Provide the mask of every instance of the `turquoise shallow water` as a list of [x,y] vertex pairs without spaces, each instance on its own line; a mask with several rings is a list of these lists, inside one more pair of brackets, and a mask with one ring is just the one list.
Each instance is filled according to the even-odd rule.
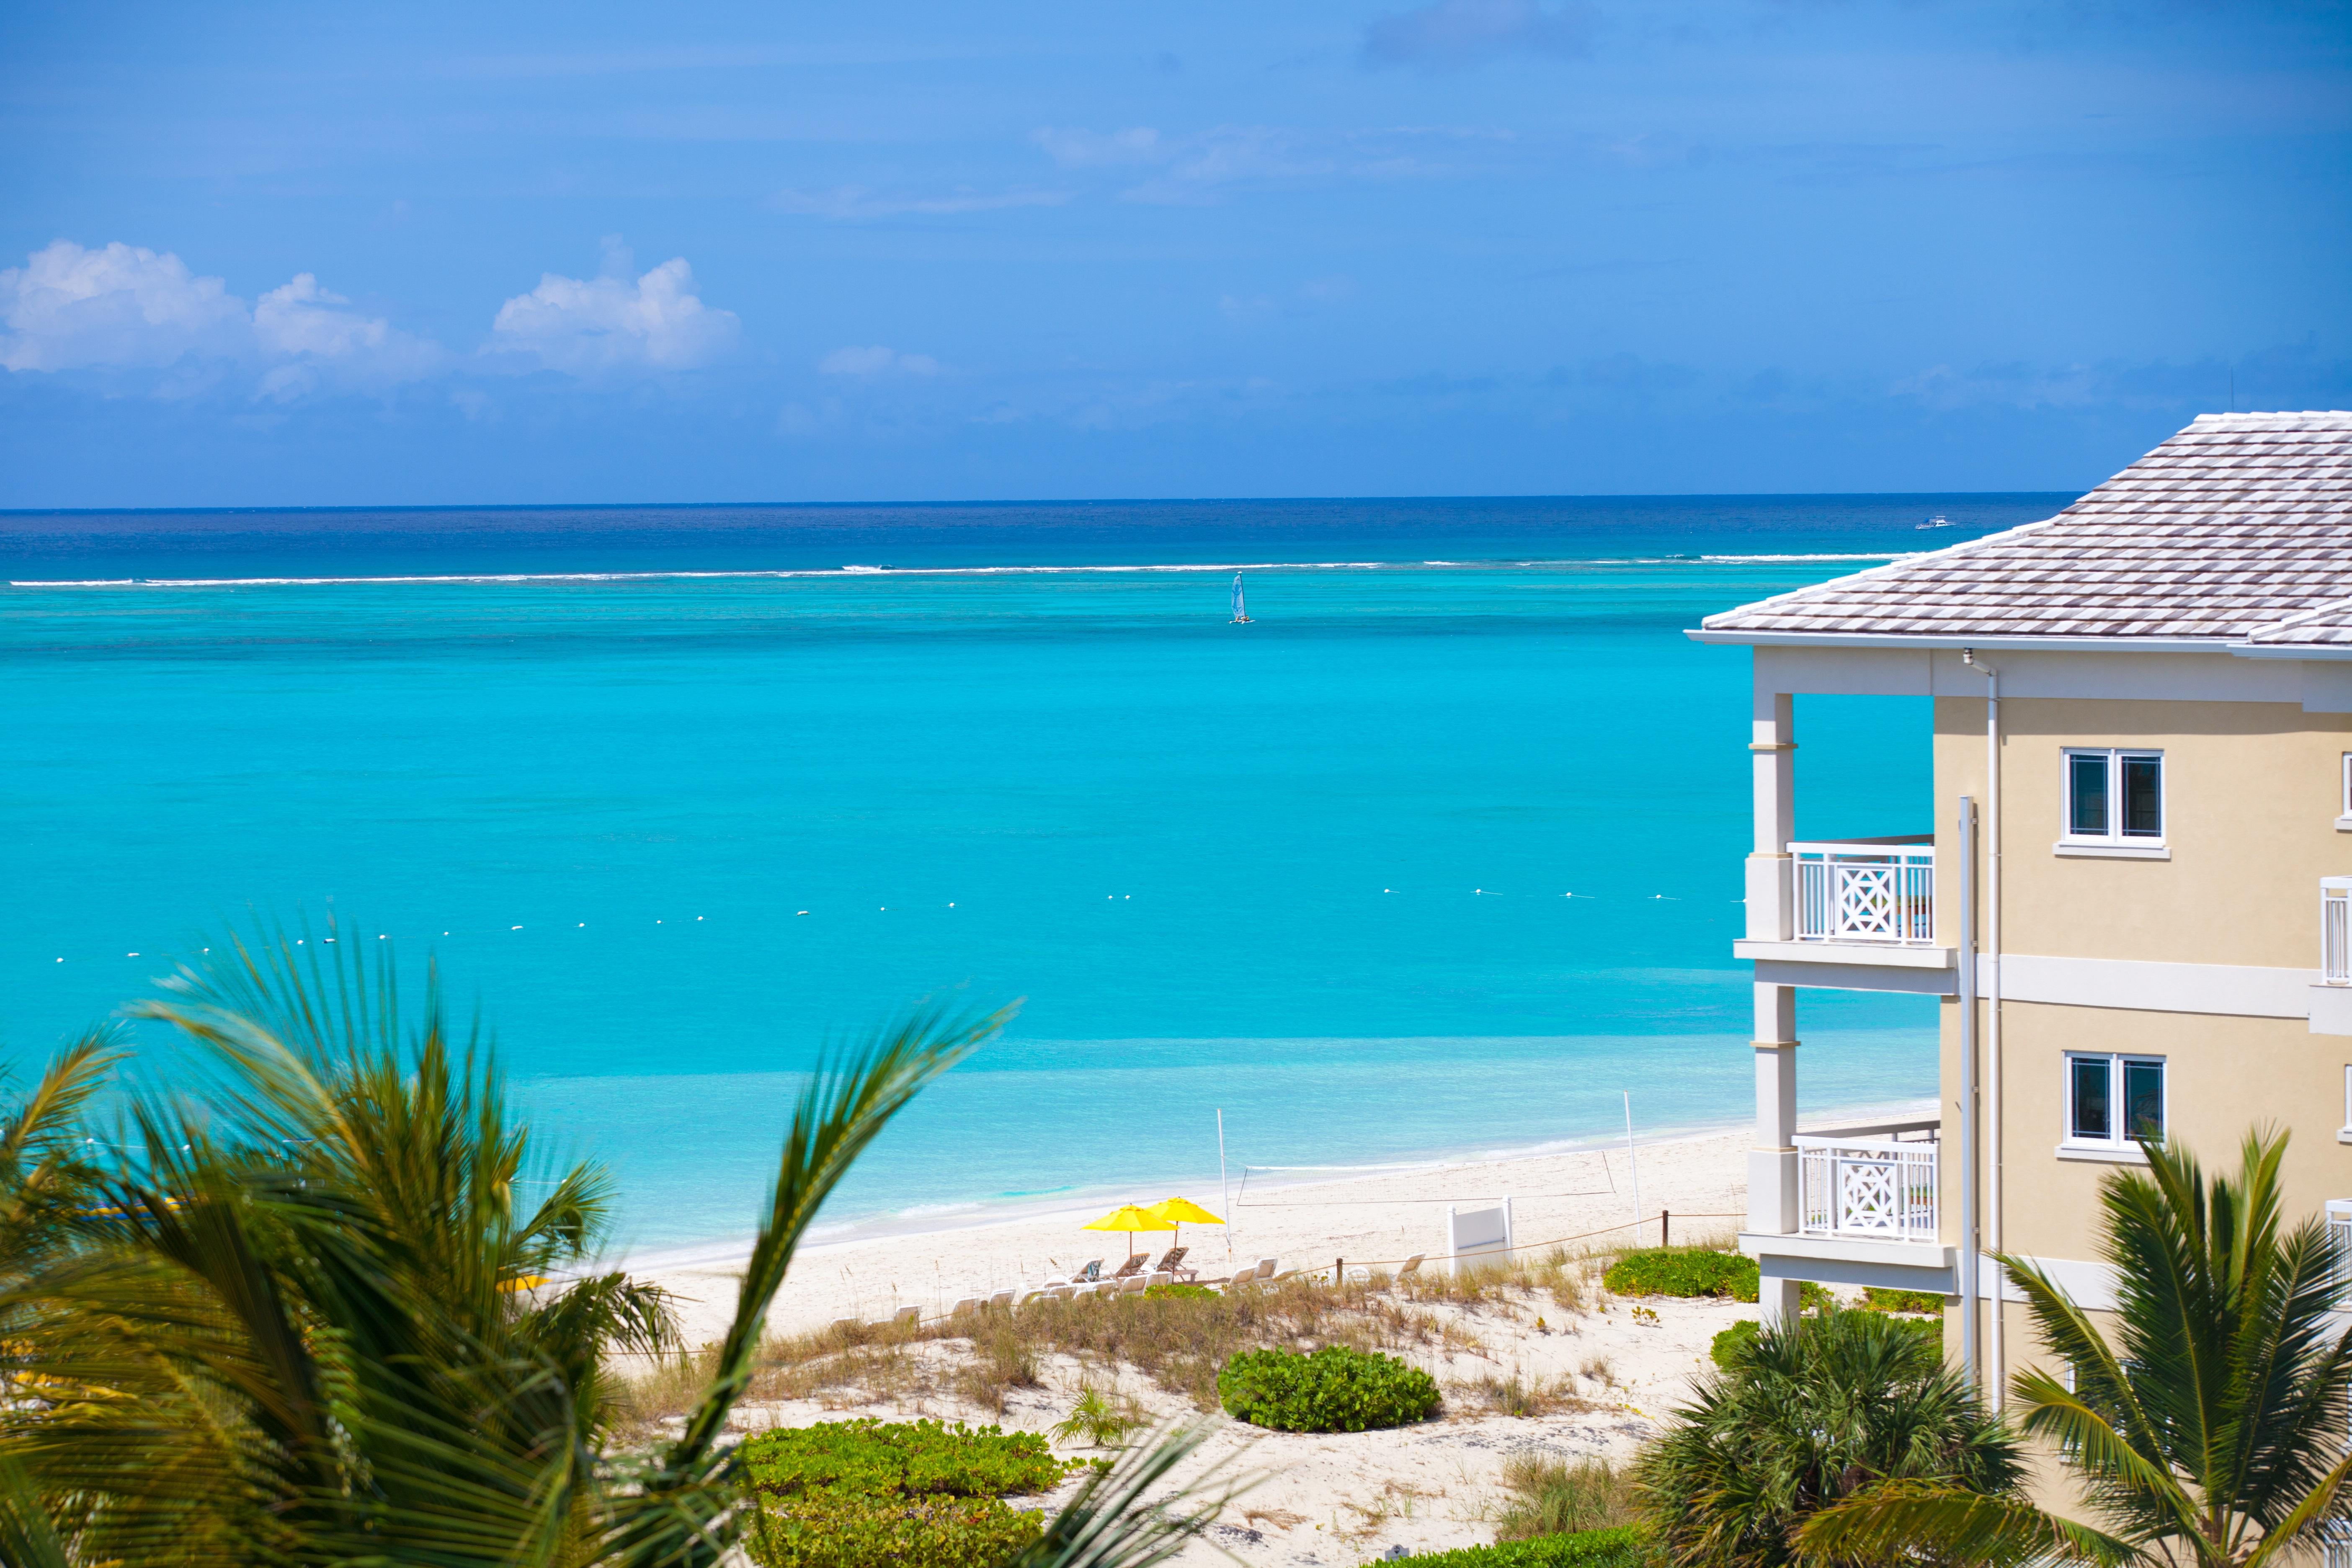
[[[929,995],[975,1006],[1027,998],[1013,1028],[910,1112],[858,1172],[833,1217],[961,1212],[966,1205],[1214,1172],[1217,1107],[1237,1166],[1377,1160],[1589,1137],[1615,1126],[1624,1089],[1648,1130],[1733,1121],[1750,1100],[1746,986],[1729,959],[1747,833],[1746,657],[1681,637],[1705,612],[1867,563],[1797,558],[1948,543],[1916,524],[1947,510],[1971,530],[2048,514],[2063,498],[1895,498],[1859,501],[1622,504],[1604,520],[1491,502],[1349,518],[1245,504],[1089,521],[851,517],[845,534],[673,518],[626,530],[602,517],[468,526],[446,514],[6,519],[15,579],[465,576],[507,572],[795,569],[801,575],[16,587],[5,599],[0,727],[16,896],[0,907],[0,1040],[23,1058],[105,1012],[248,910],[391,934],[405,962],[437,952],[455,995],[480,1005],[528,1100],[562,1142],[615,1164],[637,1245],[709,1240],[744,1230],[800,1074],[819,1048]],[[1800,706],[1800,833],[1814,837],[1927,828],[1927,712],[1919,703],[1822,700]],[[1907,998],[1807,998],[1805,1100],[1832,1106],[1933,1092],[1932,1005]],[[1044,565],[1246,561],[1253,626],[1226,625],[1227,571],[972,572],[1024,556]]]

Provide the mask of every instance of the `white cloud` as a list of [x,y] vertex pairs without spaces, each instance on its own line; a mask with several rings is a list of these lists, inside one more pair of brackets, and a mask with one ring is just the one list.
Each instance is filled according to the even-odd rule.
[[100,367],[167,365],[189,353],[236,354],[249,342],[247,311],[242,300],[227,293],[223,279],[194,277],[178,257],[116,242],[92,250],[61,238],[28,257],[26,266],[0,271],[0,364],[12,371],[53,371]]
[[780,211],[838,220],[856,220],[909,215],[940,216],[1061,205],[1069,199],[1066,193],[1031,190],[989,193],[962,190],[939,196],[886,196],[856,185],[844,185],[824,192],[779,191],[771,202]]
[[740,340],[740,321],[732,312],[706,306],[695,292],[690,267],[677,257],[643,274],[633,283],[619,275],[583,280],[548,273],[531,292],[507,300],[497,313],[487,352],[535,360],[540,366],[583,377],[635,371],[681,371],[710,363],[733,349]]
[[819,360],[816,368],[823,374],[863,377],[872,377],[890,374],[929,375],[939,373],[939,362],[929,355],[903,353],[884,345],[842,347],[831,352]]
[[1151,127],[1136,127],[1106,134],[1085,130],[1042,128],[1034,132],[1031,139],[1060,164],[1069,168],[1149,163],[1165,155],[1160,132]]
[[323,383],[379,386],[419,379],[440,369],[446,356],[439,345],[395,330],[384,319],[340,309],[350,301],[320,287],[313,274],[304,273],[259,297],[253,312],[253,334],[263,354],[289,362],[276,365],[262,377],[259,393],[283,401],[316,390]]

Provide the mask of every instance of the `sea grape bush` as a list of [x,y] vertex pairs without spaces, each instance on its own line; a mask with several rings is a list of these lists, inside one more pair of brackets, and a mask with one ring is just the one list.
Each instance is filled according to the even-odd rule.
[[1041,1534],[1042,1514],[1008,1506],[1003,1497],[1048,1491],[1079,1465],[1054,1458],[1043,1436],[925,1420],[890,1425],[869,1418],[768,1432],[744,1442],[740,1458],[759,1511],[744,1540],[759,1568],[860,1568],[884,1562],[900,1568],[1000,1568]]
[[868,1568],[889,1563],[901,1568],[1001,1568],[1042,1535],[1043,1518],[1039,1512],[1015,1510],[996,1498],[938,1497],[884,1499],[820,1492],[777,1503],[764,1499],[743,1540],[751,1558],[761,1568]]
[[1759,1300],[1759,1268],[1756,1260],[1744,1255],[1706,1250],[1661,1248],[1628,1252],[1618,1258],[1602,1275],[1605,1289],[1621,1296],[1724,1297],[1750,1303]]
[[1388,1355],[1334,1345],[1308,1353],[1281,1349],[1249,1351],[1233,1356],[1218,1376],[1218,1396],[1226,1412],[1238,1419],[1272,1429],[1312,1432],[1357,1431],[1403,1425],[1426,1419],[1439,1405],[1439,1389],[1429,1373]]
[[[1540,1537],[1388,1560],[1415,1568],[1648,1568],[1660,1562],[1639,1526],[1620,1527]],[[1385,1568],[1385,1563],[1368,1564],[1366,1568]]]
[[772,1431],[746,1440],[741,1460],[754,1489],[772,1496],[825,1491],[870,1496],[950,1496],[990,1498],[1051,1490],[1074,1467],[1054,1457],[1044,1436],[928,1420],[894,1424],[867,1418]]

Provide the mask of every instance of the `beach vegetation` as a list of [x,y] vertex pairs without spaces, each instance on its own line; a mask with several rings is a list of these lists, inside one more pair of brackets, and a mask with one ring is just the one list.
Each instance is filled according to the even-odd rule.
[[1863,1305],[1872,1310],[1896,1314],[1942,1314],[1947,1299],[1934,1292],[1916,1291],[1873,1286],[1864,1288],[1863,1294]]
[[2070,1479],[2103,1520],[2104,1529],[2061,1518],[2012,1495],[1981,1499],[1937,1477],[1879,1489],[1817,1517],[1803,1532],[1805,1548],[1829,1559],[1927,1550],[1971,1561],[2020,1563],[2053,1556],[2093,1561],[2156,1561],[2242,1568],[2312,1552],[2326,1527],[2352,1516],[2343,1421],[2352,1385],[2352,1333],[2333,1318],[2341,1298],[2340,1259],[2320,1215],[2286,1223],[2280,1173],[2288,1137],[2258,1131],[2244,1138],[2236,1173],[2210,1175],[2179,1143],[2143,1142],[2147,1168],[2112,1173],[2100,1184],[2100,1257],[2116,1270],[2116,1303],[2104,1330],[2053,1278],[2024,1257],[2000,1258],[2021,1292],[2048,1361],[2018,1372],[2011,1386],[2024,1432],[2052,1444]]
[[[1687,1568],[1769,1568],[1800,1561],[1797,1532],[1815,1512],[1882,1482],[1924,1482],[1977,1498],[2014,1498],[2025,1477],[2020,1438],[1989,1413],[1963,1374],[1944,1362],[1937,1341],[1881,1313],[1832,1309],[1758,1330],[1738,1347],[1727,1368],[1703,1375],[1692,1404],[1671,1414],[1667,1428],[1636,1460],[1633,1475],[1642,1513],[1664,1558]],[[1864,1554],[1860,1561],[1910,1560]]]
[[1551,1534],[1500,1541],[1494,1544],[1385,1560],[1419,1568],[1652,1568],[1664,1563],[1643,1531],[1637,1525],[1622,1525],[1563,1534]]
[[1629,1526],[1639,1521],[1631,1472],[1601,1459],[1570,1460],[1542,1454],[1522,1454],[1506,1460],[1501,1476],[1508,1500],[1497,1521],[1497,1540],[1506,1542]]
[[1426,1419],[1441,1403],[1437,1384],[1428,1373],[1389,1355],[1335,1344],[1307,1354],[1281,1348],[1244,1352],[1232,1358],[1217,1379],[1220,1400],[1228,1414],[1250,1424],[1279,1430],[1318,1432],[1359,1431],[1412,1424]]
[[[0,1561],[49,1568],[361,1562],[715,1568],[755,1520],[729,1421],[753,1377],[769,1306],[810,1223],[860,1153],[910,1099],[1000,1026],[1003,1017],[918,1014],[819,1068],[795,1103],[726,1335],[702,1356],[679,1356],[666,1295],[593,1261],[607,1237],[612,1186],[597,1166],[549,1162],[507,1099],[487,1040],[452,1034],[432,977],[421,1010],[402,1009],[388,947],[361,955],[328,936],[226,942],[130,1015],[176,1030],[196,1061],[165,1091],[127,1092],[104,1154],[67,1169],[107,1047],[67,1056],[0,1128],[0,1211],[20,1217],[0,1265],[0,1314],[14,1397],[0,1405]],[[1165,1483],[1204,1435],[1178,1427],[1093,1476],[1025,1550],[1028,1567],[1150,1568],[1200,1531],[1223,1500]],[[698,1381],[686,1412],[639,1449],[620,1445],[629,1401],[609,1367],[619,1356],[648,1357],[664,1378]]]
[[1478,1413],[1520,1417],[1535,1417],[1592,1408],[1591,1402],[1577,1393],[1572,1376],[1551,1381],[1528,1375],[1516,1366],[1507,1377],[1491,1373],[1451,1385],[1459,1399],[1449,1402],[1449,1409],[1460,1414]]
[[1749,1302],[1758,1300],[1759,1272],[1758,1260],[1738,1253],[1696,1248],[1652,1248],[1625,1252],[1610,1264],[1601,1277],[1605,1288],[1615,1295],[1630,1297],[1664,1296],[1682,1298],[1717,1297]]
[[1049,1356],[1067,1356],[1090,1364],[1130,1368],[1206,1413],[1218,1408],[1217,1375],[1236,1352],[1275,1347],[1306,1351],[1334,1343],[1366,1351],[1474,1352],[1482,1344],[1465,1326],[1360,1280],[1339,1285],[1301,1278],[1234,1292],[1033,1300],[1011,1311],[999,1308],[917,1325],[845,1324],[819,1332],[773,1339],[763,1351],[752,1396],[764,1399],[868,1396],[892,1398],[934,1390],[929,1375],[909,1352],[919,1342],[969,1343],[973,1363],[947,1381],[952,1391],[979,1388],[978,1409],[998,1413],[1004,1391],[1035,1382],[975,1383],[972,1366],[1025,1368],[1032,1380]]
[[1091,1384],[1083,1384],[1068,1416],[1050,1429],[1056,1441],[1070,1442],[1083,1436],[1095,1447],[1119,1447],[1129,1433],[1145,1424],[1145,1416],[1134,1399],[1117,1395],[1108,1396]]
[[773,1430],[744,1440],[739,1459],[751,1486],[764,1496],[789,1496],[816,1490],[870,1496],[920,1496],[994,1497],[1050,1491],[1076,1466],[1054,1458],[1045,1438],[1035,1434],[925,1420],[892,1424],[866,1418]]

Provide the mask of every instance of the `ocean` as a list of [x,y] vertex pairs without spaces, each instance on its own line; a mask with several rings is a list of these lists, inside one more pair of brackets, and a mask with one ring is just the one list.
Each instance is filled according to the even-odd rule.
[[[1709,611],[2053,513],[2066,495],[1899,496],[0,514],[0,730],[14,896],[0,905],[0,1040],[15,1075],[232,929],[266,921],[390,943],[413,984],[429,953],[461,1016],[478,1015],[550,1148],[614,1167],[627,1247],[678,1247],[748,1232],[798,1084],[817,1057],[923,1005],[1021,1008],[1003,1036],[927,1095],[874,1147],[826,1215],[831,1233],[1213,1180],[1222,1113],[1228,1172],[1397,1162],[1622,1136],[1624,1093],[1643,1135],[1738,1122],[1752,1106],[1747,984],[1731,959],[1748,828],[1746,655],[1682,636]],[[1873,835],[1930,828],[1927,705],[1914,700],[1800,700],[1799,835]],[[1817,992],[1803,998],[1801,1100],[1813,1110],[1934,1094],[1933,1001]],[[167,1079],[188,1069],[163,1040],[142,1036],[142,1070]],[[1230,624],[1236,571],[1252,621]]]

